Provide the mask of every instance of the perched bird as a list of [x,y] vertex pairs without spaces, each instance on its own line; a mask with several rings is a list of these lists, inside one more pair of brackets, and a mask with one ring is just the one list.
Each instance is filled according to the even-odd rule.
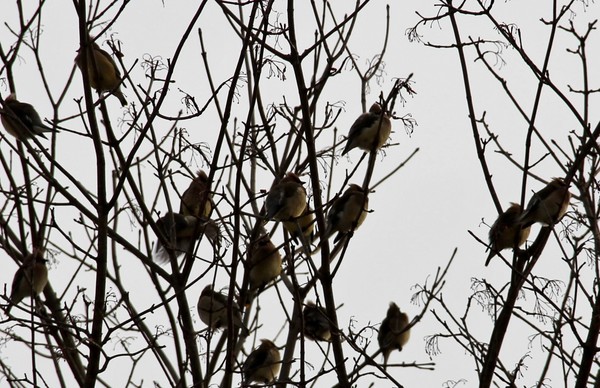
[[525,227],[529,226],[537,222],[547,226],[553,225],[563,217],[567,210],[571,196],[571,194],[568,190],[568,185],[560,178],[555,178],[543,188],[543,189],[533,194],[525,210],[520,217],[518,222]]
[[382,322],[378,335],[378,342],[384,358],[384,368],[386,368],[388,359],[392,351],[397,349],[397,350],[402,351],[403,347],[408,341],[410,337],[410,329],[407,328],[409,324],[409,319],[407,314],[400,311],[399,307],[393,302],[391,302],[387,312],[386,317]]
[[512,202],[511,205],[504,213],[500,214],[490,229],[489,234],[490,252],[484,265],[487,266],[492,258],[501,251],[505,249],[523,245],[527,239],[530,233],[530,226],[521,226],[518,222],[522,209],[520,205]]
[[282,258],[278,250],[271,241],[268,235],[263,235],[251,244],[248,250],[249,254],[247,260],[247,266],[249,270],[249,275],[250,289],[255,290],[264,288],[268,283],[280,275],[282,268]]
[[338,232],[334,242],[338,241],[346,234],[354,229],[357,229],[363,222],[368,212],[368,197],[361,186],[351,183],[342,196],[335,200],[328,213],[327,218],[327,237],[331,236],[333,233]]
[[14,276],[11,290],[10,303],[5,310],[8,315],[12,307],[20,303],[24,298],[29,297],[34,298],[42,292],[48,281],[48,270],[45,263],[48,261],[43,258],[43,250],[34,250],[34,252],[25,258],[22,265],[17,271]]
[[176,257],[185,253],[194,242],[193,239],[196,233],[205,235],[213,245],[218,245],[220,236],[219,227],[215,222],[207,218],[191,216],[192,215],[185,216],[177,213],[167,212],[166,215],[160,218],[156,222],[157,226],[168,241],[168,247],[163,246],[159,238],[156,243],[152,254],[153,258],[157,263],[162,264],[169,260],[169,251],[173,251]]
[[[199,170],[196,177],[192,180],[189,186],[182,195],[181,200],[179,213],[185,216],[190,215],[198,217],[209,217],[214,206],[213,202],[210,195],[210,187],[207,176],[204,171]],[[204,200],[204,204],[202,212],[200,208]]]
[[370,152],[373,148],[380,149],[388,139],[391,132],[391,123],[388,114],[382,111],[382,106],[378,103],[374,103],[371,107],[369,111],[360,115],[350,128],[347,140],[347,144],[342,153],[343,156],[352,149],[357,147],[365,151]]
[[[227,310],[228,302],[228,296],[219,292],[214,291],[211,285],[207,285],[202,291],[197,304],[197,307],[200,319],[211,329],[228,329],[228,314]],[[232,308],[233,325],[241,329],[243,334],[246,336],[250,333],[243,323],[241,313],[238,305],[233,300]]]
[[20,140],[31,138],[37,135],[46,138],[43,132],[55,132],[56,130],[43,124],[39,115],[32,105],[17,100],[15,94],[11,93],[4,101],[4,108],[1,113],[1,122],[8,133]]
[[280,353],[275,344],[269,340],[265,339],[261,339],[261,345],[252,351],[242,366],[242,370],[245,384],[241,386],[247,386],[252,382],[256,382],[266,384],[272,383],[275,379],[281,367],[281,358]]
[[324,341],[328,342],[331,341],[331,325],[325,308],[318,306],[316,306],[314,302],[308,301],[303,311],[304,329],[304,336],[309,339],[315,341]]
[[90,40],[88,48],[79,48],[75,61],[83,76],[83,51],[87,52],[87,67],[88,81],[91,87],[100,92],[110,92],[118,98],[122,106],[126,106],[127,102],[121,90],[122,78],[121,74],[116,64],[110,55],[99,47],[96,43]]
[[303,213],[306,207],[307,199],[307,195],[302,182],[297,175],[292,172],[288,172],[285,177],[272,187],[267,196],[265,204],[267,213],[266,218],[270,220],[285,221],[298,217]]
[[315,217],[313,212],[307,203],[305,209],[300,216],[291,220],[283,221],[283,226],[290,234],[295,241],[302,240],[301,236],[304,236],[307,242],[311,242],[314,236]]

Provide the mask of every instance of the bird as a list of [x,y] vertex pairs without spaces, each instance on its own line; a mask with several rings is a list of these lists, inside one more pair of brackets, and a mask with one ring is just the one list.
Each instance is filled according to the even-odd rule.
[[[219,292],[214,291],[211,285],[207,285],[203,290],[198,300],[197,307],[200,319],[211,329],[228,329],[228,313],[227,309],[228,303],[228,296]],[[232,311],[233,325],[241,329],[243,334],[246,336],[250,333],[243,323],[241,313],[238,305],[233,300],[232,305]]]
[[[210,217],[210,215],[214,206],[210,193],[210,186],[208,181],[208,177],[204,171],[199,170],[196,177],[192,179],[192,181],[181,197],[179,213],[185,216],[190,215],[198,217]],[[205,204],[201,212],[201,208],[203,202]]]
[[35,298],[43,291],[48,281],[48,270],[46,266],[47,261],[43,256],[43,250],[37,249],[24,259],[22,266],[17,270],[14,276],[11,289],[10,302],[6,309],[6,314],[9,314],[12,306],[20,303],[24,298],[28,297]]
[[260,290],[265,287],[268,283],[280,275],[282,268],[282,258],[278,250],[267,235],[263,235],[249,245],[247,263],[249,271],[250,290]]
[[283,221],[283,225],[284,227],[295,241],[302,240],[302,236],[310,243],[313,239],[314,235],[314,231],[315,221],[314,213],[306,203],[305,209],[301,215],[291,220]]
[[305,337],[314,341],[324,341],[328,342],[331,341],[331,325],[325,308],[315,305],[313,301],[308,301],[303,311],[304,330],[303,331]]
[[99,92],[109,92],[118,98],[122,106],[126,106],[127,102],[121,90],[122,78],[121,74],[116,64],[110,55],[99,47],[95,42],[89,40],[89,45],[87,48],[83,47],[79,48],[75,61],[84,76],[83,68],[84,64],[83,51],[87,52],[87,72],[89,85]]
[[368,152],[379,149],[385,144],[391,132],[391,124],[389,116],[385,111],[384,113],[382,107],[379,103],[375,103],[370,108],[368,112],[361,114],[352,125],[349,131],[346,145],[342,153],[344,155],[354,148],[358,147],[363,150]]
[[293,219],[302,215],[306,207],[307,199],[307,195],[299,176],[292,172],[288,172],[285,177],[272,187],[266,198],[265,205],[267,213],[265,217],[269,220],[286,221]]
[[485,263],[486,267],[492,258],[501,251],[505,249],[523,245],[527,239],[530,233],[530,226],[521,226],[518,222],[522,209],[520,205],[515,203],[511,203],[510,207],[500,214],[489,230],[489,249],[490,251]]
[[377,337],[379,346],[383,354],[384,360],[384,370],[387,366],[387,362],[390,355],[393,350],[397,350],[402,351],[403,347],[408,341],[410,337],[409,319],[407,314],[400,311],[399,307],[393,302],[391,302],[387,311],[386,317],[383,320]]
[[0,119],[7,132],[19,140],[29,139],[37,135],[47,139],[43,132],[57,132],[55,129],[47,126],[43,123],[39,115],[32,105],[27,103],[18,101],[15,94],[11,93],[4,99],[4,106]]
[[272,383],[276,378],[281,366],[281,358],[280,353],[276,346],[272,341],[265,339],[261,339],[261,344],[254,350],[250,354],[242,366],[242,370],[245,384],[241,386],[247,386],[252,382],[256,382],[266,384]]
[[338,232],[334,242],[338,241],[347,233],[358,228],[363,222],[368,212],[368,197],[361,186],[351,183],[342,196],[334,201],[327,215],[327,237],[331,236],[333,233]]
[[562,178],[553,178],[543,189],[533,194],[525,210],[521,215],[518,221],[524,228],[537,222],[546,226],[550,226],[556,223],[563,217],[567,210],[571,196],[571,194],[568,190],[568,186]]
[[213,245],[219,245],[220,233],[218,225],[213,221],[204,217],[197,217],[190,215],[185,216],[179,213],[167,212],[163,217],[159,218],[156,222],[158,228],[166,239],[168,243],[168,247],[164,246],[159,239],[155,244],[152,256],[155,262],[162,264],[169,261],[169,252],[173,250],[175,257],[185,253],[193,242],[194,236],[205,235]]

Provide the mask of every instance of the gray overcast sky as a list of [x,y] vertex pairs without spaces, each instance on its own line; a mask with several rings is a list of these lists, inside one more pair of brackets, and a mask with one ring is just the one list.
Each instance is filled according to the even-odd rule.
[[[497,214],[482,178],[469,125],[458,59],[454,49],[436,49],[409,42],[404,32],[418,21],[415,11],[431,17],[438,11],[433,2],[413,1],[392,2],[390,41],[385,60],[386,75],[382,85],[373,84],[367,101],[374,101],[381,90],[388,92],[395,77],[406,77],[413,72],[415,95],[396,108],[398,117],[410,113],[419,124],[410,137],[397,121],[391,138],[396,145],[378,157],[373,182],[382,178],[417,148],[421,149],[408,164],[370,196],[371,213],[353,239],[335,283],[336,301],[340,304],[339,319],[345,329],[351,319],[355,328],[380,323],[391,300],[413,316],[421,307],[410,303],[415,284],[430,280],[439,266],[445,266],[455,247],[459,248],[444,291],[445,301],[458,314],[464,307],[473,277],[484,278],[500,288],[511,272],[497,257],[485,268],[485,248],[468,234],[469,229],[486,242],[488,229]],[[190,15],[196,10],[197,1],[146,1],[130,6],[109,32],[122,42],[125,64],[129,66],[149,55],[170,58]],[[78,45],[77,19],[72,2],[60,1],[44,4],[43,37],[42,57],[51,90],[57,94],[69,77]],[[478,67],[472,73],[478,115],[487,112],[488,122],[517,160],[521,161],[526,127],[492,78]],[[463,350],[448,342],[441,345],[442,354],[434,358],[435,372],[409,368],[393,368],[390,373],[408,387],[440,386],[447,380],[467,379],[465,386],[475,386],[476,376],[473,364]],[[239,45],[215,3],[210,3],[198,24],[204,34],[208,57],[218,81],[229,77],[236,61]],[[511,1],[496,4],[499,17],[520,26],[524,45],[538,64],[543,59],[548,29],[538,19],[550,17],[550,1],[519,2]],[[183,52],[166,107],[171,116],[182,108],[178,87],[204,101],[208,94],[197,36],[193,33]],[[362,66],[380,50],[386,2],[373,1],[361,16],[350,48]],[[86,185],[94,186],[91,143],[83,144],[78,136],[65,132],[58,135],[58,159]],[[51,117],[50,103],[41,89],[36,64],[26,49],[15,73],[19,99],[32,103],[43,117]],[[342,102],[345,108],[336,125],[342,136],[361,112],[359,84],[352,76],[335,80],[321,102]],[[529,109],[535,92],[536,80],[510,49],[502,52],[506,63],[497,67]],[[563,87],[581,84],[580,68],[565,48],[573,48],[576,42],[562,33],[555,48],[550,73]],[[495,182],[503,206],[519,200],[521,172],[500,156],[489,156]],[[548,136],[565,145],[567,131],[575,127],[575,122],[550,95],[543,107],[538,125]],[[423,338],[441,330],[430,313],[412,330],[411,340],[402,353],[394,352],[389,362],[428,362]],[[189,131],[191,141],[214,144],[218,122],[212,107],[207,114],[182,124]],[[272,81],[272,89],[264,90],[266,101],[297,103],[290,71],[286,82]],[[508,333],[519,339],[505,348],[507,365],[513,365],[529,348],[520,323],[515,322]],[[452,44],[451,27],[436,24],[420,28],[425,41]],[[58,256],[50,268],[51,281],[56,291],[69,282],[71,271],[63,268],[69,264]],[[140,299],[143,308],[157,301],[143,274],[138,286],[132,282],[131,297]],[[82,96],[81,75],[76,71],[61,117],[75,114],[77,107],[70,99]],[[561,277],[553,270],[560,257],[555,245],[546,250],[538,273]],[[472,325],[479,340],[487,341],[493,323],[483,311]],[[285,341],[285,330],[276,338],[282,320],[276,319],[259,329],[259,337],[275,338],[277,344]],[[351,169],[362,153],[355,149],[346,157],[340,157],[335,182],[341,182],[345,168]],[[547,160],[535,169],[543,179],[563,175],[558,166]],[[580,12],[574,22],[581,27],[599,15],[597,3]],[[14,4],[5,1],[0,4],[1,18],[11,26],[17,21]],[[462,37],[493,34],[488,25],[467,25]],[[0,283],[10,284],[15,266],[7,257],[5,269],[0,275]],[[140,85],[148,82],[139,61],[130,74]],[[276,301],[274,289],[262,295],[260,302],[265,310]],[[109,108],[116,119],[123,113],[116,99],[108,100]],[[4,23],[0,29],[0,41],[6,45],[13,38]],[[142,264],[129,262],[123,252],[123,266],[131,265],[132,277]],[[143,373],[146,383],[154,378],[152,361]],[[305,46],[313,40],[313,23],[306,27]],[[190,295],[198,295],[206,282],[201,281],[189,290]],[[2,358],[12,358],[11,347],[0,349]],[[115,387],[126,374],[114,369]],[[2,153],[8,150],[6,142],[16,142],[11,137],[0,141]],[[331,1],[334,10],[350,5],[340,1]],[[237,114],[244,120],[244,93]],[[308,351],[318,355],[317,345],[307,342]],[[268,189],[272,180],[265,174],[262,188]],[[374,331],[369,351],[376,351],[376,335]],[[532,180],[529,192],[544,186]],[[133,101],[134,94],[130,87],[123,92]],[[590,61],[598,68],[598,51]],[[26,373],[31,366],[24,362],[20,372]],[[7,85],[2,83],[0,93],[6,97]],[[226,277],[219,275],[218,284],[226,285]],[[57,217],[69,212],[63,208],[57,210]],[[75,119],[67,127],[81,125]],[[543,152],[536,144],[533,152]],[[538,373],[534,367],[530,379]],[[133,239],[138,231],[131,228]]]

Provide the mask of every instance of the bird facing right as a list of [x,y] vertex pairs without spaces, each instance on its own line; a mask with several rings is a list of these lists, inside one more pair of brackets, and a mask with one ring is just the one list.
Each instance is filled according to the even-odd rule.
[[368,152],[379,149],[383,146],[388,139],[391,132],[391,123],[389,117],[385,111],[384,113],[379,103],[374,103],[368,112],[361,114],[356,120],[350,128],[347,140],[347,144],[342,153],[344,155],[354,148],[358,147],[363,150]]
[[4,101],[4,107],[1,113],[0,119],[4,127],[8,133],[20,140],[28,139],[37,135],[46,138],[43,132],[55,132],[56,130],[45,125],[42,121],[39,115],[32,105],[17,100],[15,94],[11,93]]
[[530,232],[530,226],[521,226],[518,222],[522,209],[520,205],[512,202],[511,206],[502,213],[498,217],[490,229],[489,234],[489,248],[490,252],[484,265],[487,266],[492,258],[501,251],[516,246],[518,247],[524,244],[528,237]]
[[327,218],[327,237],[331,236],[333,233],[338,232],[334,242],[338,241],[346,234],[354,229],[357,229],[362,224],[368,213],[368,197],[361,186],[351,183],[342,196],[335,200],[328,213]]
[[9,313],[13,305],[17,305],[25,298],[29,297],[33,299],[43,291],[48,281],[48,270],[46,266],[47,260],[43,258],[43,250],[37,249],[25,258],[21,267],[16,272],[13,279],[11,290],[10,303],[6,309],[6,314]]
[[391,302],[386,315],[381,324],[378,335],[378,342],[384,358],[384,368],[386,368],[388,359],[392,351],[397,349],[397,350],[401,351],[410,338],[409,319],[407,314],[400,311],[399,307],[393,302]]
[[252,351],[242,366],[242,370],[245,384],[241,386],[249,386],[249,383],[254,382],[269,384],[275,380],[281,366],[281,358],[280,353],[275,344],[271,341],[266,339],[261,339],[261,345]]
[[116,64],[112,58],[107,52],[103,50],[94,42],[90,39],[88,48],[81,47],[78,51],[75,61],[83,75],[84,58],[82,52],[86,52],[88,82],[90,86],[99,92],[109,92],[118,98],[122,106],[126,106],[127,102],[121,90],[122,78],[121,74]]
[[568,189],[569,187],[563,179],[559,178],[554,178],[541,190],[533,194],[525,210],[519,219],[519,223],[526,227],[531,225],[537,222],[547,226],[553,225],[561,219],[567,211],[571,195]]

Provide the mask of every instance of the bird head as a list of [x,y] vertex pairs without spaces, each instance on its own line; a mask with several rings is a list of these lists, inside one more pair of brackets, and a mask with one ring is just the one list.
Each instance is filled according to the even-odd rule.
[[369,112],[375,114],[381,114],[382,112],[382,108],[380,104],[376,102],[370,107]]
[[300,180],[299,176],[293,172],[289,171],[286,175],[282,180],[282,182],[286,181],[290,181],[298,183],[302,185],[304,184],[304,182]]

